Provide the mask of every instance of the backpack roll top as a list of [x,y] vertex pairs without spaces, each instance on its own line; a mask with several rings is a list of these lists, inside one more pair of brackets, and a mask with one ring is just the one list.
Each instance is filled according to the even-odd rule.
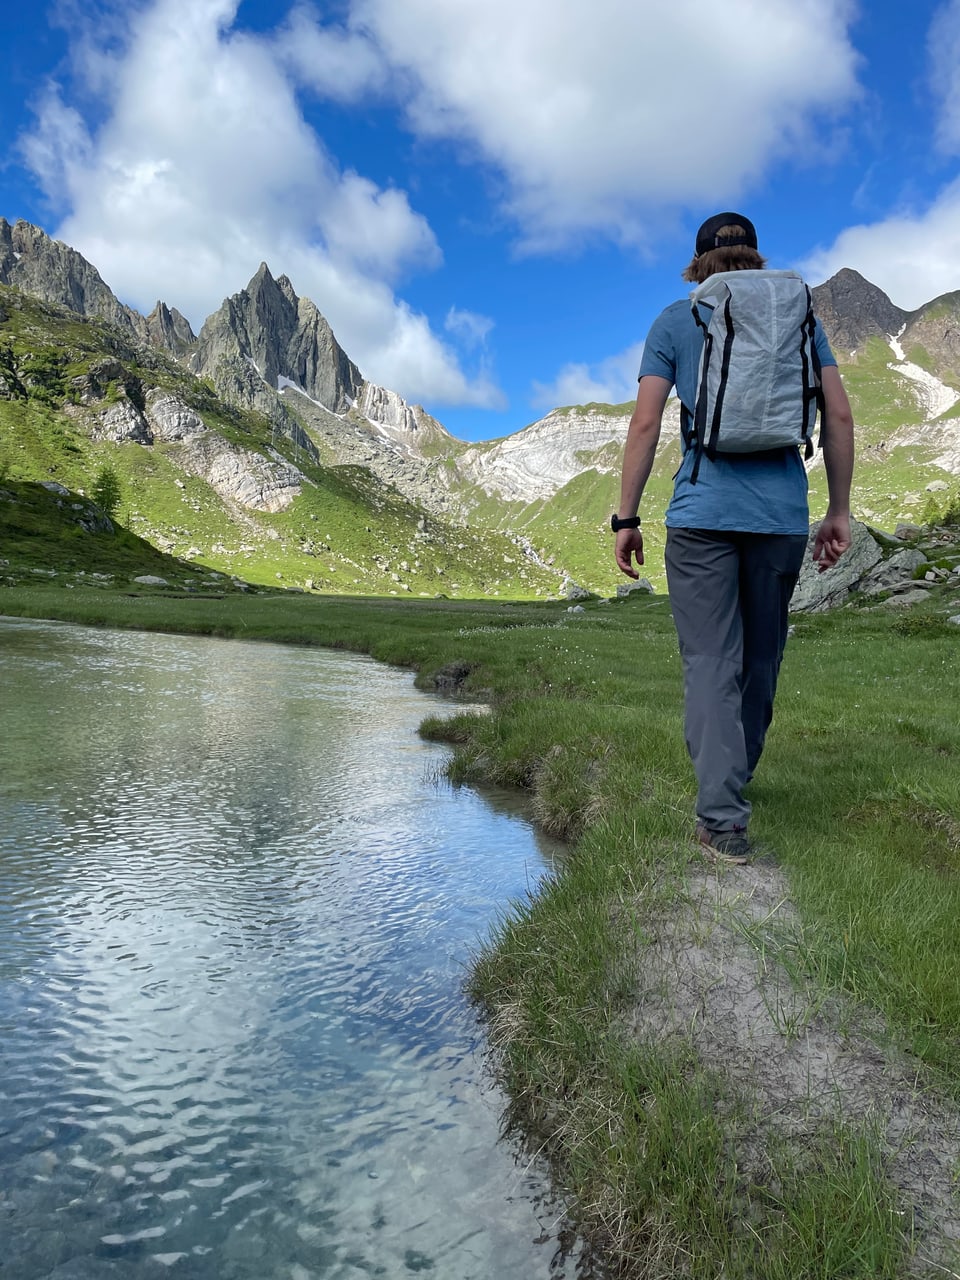
[[[809,458],[813,452],[813,433],[818,408],[822,407],[819,360],[815,342],[816,324],[809,287],[797,273],[788,271],[746,270],[714,274],[690,293],[692,313],[704,334],[693,419],[685,415],[684,430],[688,446],[712,459],[724,454],[759,454],[801,445]],[[699,472],[699,455],[694,466]]]

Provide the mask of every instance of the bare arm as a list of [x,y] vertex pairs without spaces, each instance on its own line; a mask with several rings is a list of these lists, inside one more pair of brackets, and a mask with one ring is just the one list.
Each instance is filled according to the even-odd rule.
[[851,544],[850,515],[850,494],[854,461],[854,428],[852,412],[838,369],[834,366],[825,366],[822,371],[822,383],[824,398],[824,418],[821,435],[829,498],[827,512],[819,528],[812,556],[822,571],[833,566]]
[[[641,497],[652,468],[661,430],[662,414],[672,383],[666,379],[648,374],[640,380],[636,404],[629,425],[624,452],[620,502],[618,514],[621,518],[628,518],[637,514]],[[617,566],[629,577],[638,578],[639,574],[630,561],[635,558],[637,566],[644,564],[642,535],[640,530],[627,529],[617,532],[615,554]]]

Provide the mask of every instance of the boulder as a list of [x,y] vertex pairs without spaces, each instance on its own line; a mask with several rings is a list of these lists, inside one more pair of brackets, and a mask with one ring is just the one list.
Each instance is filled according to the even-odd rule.
[[859,589],[861,581],[882,559],[882,550],[871,534],[867,526],[857,521],[852,521],[852,545],[836,565],[821,573],[817,565],[812,559],[812,553],[820,522],[811,525],[806,554],[797,585],[790,603],[790,610],[796,612],[822,612],[843,603],[853,591]]
[[589,590],[577,583],[571,578],[568,577],[564,579],[562,588],[565,599],[569,601],[577,601],[591,598],[592,594]]
[[909,523],[899,523],[894,532],[894,537],[902,541],[915,541],[921,537],[924,531],[920,526]]
[[927,562],[927,558],[917,549],[903,549],[877,565],[866,575],[859,585],[858,589],[869,595],[876,595],[886,591],[894,590],[906,581],[912,581],[915,571]]
[[928,598],[926,592],[921,589],[909,589],[890,596],[884,603],[889,606],[898,608],[905,607],[923,602]]

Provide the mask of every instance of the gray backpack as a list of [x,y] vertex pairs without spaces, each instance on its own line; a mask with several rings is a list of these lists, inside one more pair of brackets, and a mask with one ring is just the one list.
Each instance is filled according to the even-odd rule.
[[821,369],[815,341],[816,324],[809,287],[797,273],[789,271],[742,270],[714,274],[690,293],[693,314],[704,335],[693,417],[684,408],[682,427],[687,446],[697,450],[691,482],[696,482],[703,453],[713,461],[718,455],[737,454],[766,455],[802,445],[807,459],[814,453],[813,434],[818,408],[822,411]]

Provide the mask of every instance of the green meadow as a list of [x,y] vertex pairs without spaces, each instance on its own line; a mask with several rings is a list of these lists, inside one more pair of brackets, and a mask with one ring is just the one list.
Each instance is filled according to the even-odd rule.
[[[492,1065],[510,1100],[505,1126],[546,1159],[579,1227],[614,1276],[828,1280],[958,1273],[960,1142],[954,1124],[960,1098],[960,629],[947,619],[960,611],[960,587],[946,587],[909,613],[876,606],[796,619],[782,670],[777,713],[755,784],[751,833],[767,850],[751,871],[706,869],[692,845],[693,781],[682,739],[680,670],[667,598],[639,593],[623,601],[586,603],[429,600],[127,588],[121,591],[52,585],[0,588],[0,613],[83,623],[353,649],[416,671],[421,687],[452,689],[450,714],[426,719],[421,732],[451,745],[449,775],[456,784],[509,784],[527,791],[537,822],[568,842],[560,866],[509,907],[470,965],[467,987],[487,1025]],[[807,1052],[807,1082],[765,1068]],[[745,1026],[757,1043],[730,1039],[752,992],[759,1012]],[[681,978],[694,970],[709,977],[689,1010]],[[720,994],[729,1002],[729,1026],[712,1026],[706,1011]],[[922,1152],[937,1176],[911,1177],[910,1152]]]

